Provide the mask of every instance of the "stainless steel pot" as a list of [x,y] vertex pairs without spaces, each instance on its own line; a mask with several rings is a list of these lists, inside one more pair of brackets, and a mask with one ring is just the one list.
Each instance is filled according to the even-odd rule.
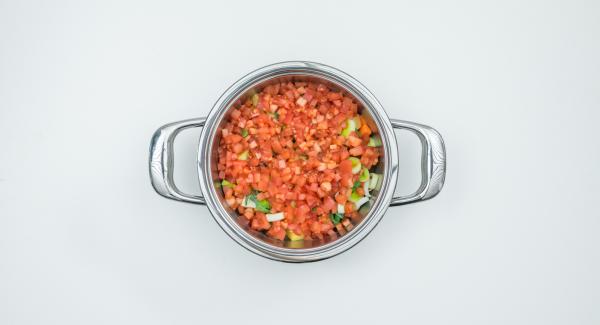
[[[389,206],[401,205],[430,199],[439,193],[444,183],[446,166],[446,159],[444,143],[439,133],[431,127],[411,122],[389,119],[382,106],[370,91],[355,79],[342,71],[325,65],[311,62],[296,61],[273,64],[254,71],[243,77],[226,90],[213,107],[207,117],[181,121],[165,125],[157,130],[151,141],[149,165],[151,182],[155,190],[164,197],[190,203],[206,204],[214,218],[223,230],[233,239],[245,248],[259,255],[276,260],[290,262],[304,262],[320,260],[334,256],[349,249],[369,234],[381,219]],[[278,241],[250,229],[225,202],[219,184],[216,167],[217,149],[221,134],[220,130],[230,109],[236,106],[250,94],[272,83],[291,80],[314,81],[324,83],[334,90],[340,90],[357,100],[363,115],[375,126],[381,137],[383,144],[383,153],[375,170],[384,175],[380,189],[374,191],[370,201],[359,210],[362,219],[350,232],[334,240],[294,242]],[[203,196],[182,193],[176,186],[173,180],[173,140],[181,130],[194,127],[203,127],[198,147],[198,177]],[[422,181],[420,187],[410,196],[393,197],[398,175],[398,154],[394,128],[407,129],[417,134],[422,144]]]

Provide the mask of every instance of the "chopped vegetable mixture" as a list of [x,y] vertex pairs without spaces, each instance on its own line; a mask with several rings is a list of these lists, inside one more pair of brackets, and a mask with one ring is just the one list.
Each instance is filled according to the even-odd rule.
[[370,199],[370,192],[379,186],[382,176],[369,170],[378,163],[382,142],[372,125],[359,114],[357,104],[352,98],[331,90],[323,84],[300,82],[288,82],[268,86],[259,93],[254,94],[231,111],[223,128],[218,150],[218,168],[221,188],[228,205],[239,212],[240,216],[247,219],[252,229],[265,232],[268,236],[277,239],[294,241],[337,237],[351,230],[359,216],[357,210]]

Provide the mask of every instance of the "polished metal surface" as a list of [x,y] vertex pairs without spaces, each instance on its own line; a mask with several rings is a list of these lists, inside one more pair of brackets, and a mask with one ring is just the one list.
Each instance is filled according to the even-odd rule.
[[171,123],[163,126],[156,131],[153,136],[151,142],[150,149],[149,168],[151,183],[157,193],[167,198],[195,204],[205,204],[204,198],[200,196],[182,193],[176,186],[173,179],[173,163],[174,159],[173,150],[173,142],[178,133],[185,129],[195,127],[203,127],[206,118],[197,118]]
[[[423,125],[409,122],[390,120],[382,106],[369,90],[352,77],[341,71],[325,65],[309,62],[296,61],[273,64],[254,71],[243,77],[226,90],[214,105],[206,119],[200,118],[173,123],[161,127],[154,135],[150,150],[150,174],[153,186],[157,192],[165,197],[191,203],[205,203],[221,228],[233,239],[245,248],[257,254],[271,259],[288,262],[308,262],[329,258],[347,250],[364,238],[379,222],[390,205],[400,205],[428,199],[434,196],[441,190],[445,176],[445,151],[442,139],[434,129]],[[380,190],[374,191],[370,201],[359,210],[362,219],[351,231],[335,240],[321,242],[317,240],[291,243],[272,239],[259,232],[254,231],[225,203],[217,175],[217,149],[221,134],[220,130],[226,119],[228,112],[239,105],[248,95],[261,90],[267,85],[284,81],[315,81],[325,83],[334,90],[342,91],[357,100],[361,112],[379,133],[383,142],[381,159],[375,169],[384,176]],[[177,133],[186,127],[203,127],[198,148],[198,170],[200,186],[204,197],[181,193],[173,183],[172,156],[172,142]],[[404,128],[415,132],[419,137],[423,145],[422,169],[423,173],[422,184],[414,194],[404,197],[392,198],[398,175],[398,157],[397,144],[393,127]]]
[[401,205],[429,199],[437,195],[441,190],[444,184],[446,167],[446,155],[444,142],[440,134],[434,129],[428,126],[406,121],[392,119],[391,122],[394,128],[404,129],[414,132],[419,138],[422,145],[422,161],[421,165],[422,175],[422,179],[421,184],[417,191],[410,195],[398,197],[394,197],[391,202],[391,206]]

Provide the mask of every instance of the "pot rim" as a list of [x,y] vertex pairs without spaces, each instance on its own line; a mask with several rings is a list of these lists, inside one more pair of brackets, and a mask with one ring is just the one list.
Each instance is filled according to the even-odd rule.
[[[256,254],[270,259],[287,262],[311,262],[333,257],[351,248],[367,236],[379,222],[390,205],[394,192],[398,175],[398,157],[397,144],[391,121],[381,104],[371,92],[356,79],[342,71],[327,65],[306,61],[287,61],[273,64],[254,70],[238,80],[223,93],[212,107],[207,117],[199,140],[197,162],[200,187],[211,214],[219,226],[234,240],[243,247]],[[234,101],[251,87],[266,80],[287,75],[305,75],[325,79],[353,94],[372,115],[374,121],[377,125],[384,145],[384,167],[383,180],[379,194],[365,218],[344,236],[318,247],[306,248],[289,248],[273,246],[253,236],[233,220],[218,199],[210,166],[211,152],[215,133],[226,112]]]

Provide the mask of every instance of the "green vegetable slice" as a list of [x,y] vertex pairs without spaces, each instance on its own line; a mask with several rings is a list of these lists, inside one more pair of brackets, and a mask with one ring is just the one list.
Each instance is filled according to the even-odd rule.
[[243,138],[246,138],[248,135],[249,134],[247,129],[243,128],[242,130],[241,128],[241,134]]
[[279,213],[267,214],[266,215],[267,221],[272,222],[283,220],[285,218],[285,214],[282,212],[277,212]]
[[355,202],[354,203],[356,207],[357,210],[361,208],[360,207],[369,201],[369,198],[365,197],[363,197],[361,198]]
[[371,136],[369,140],[368,145],[370,147],[378,147],[382,146],[382,141],[379,137],[375,136]]
[[330,219],[333,223],[335,225],[339,224],[342,220],[344,216],[342,213],[330,213],[329,218],[330,216]]
[[356,192],[353,191],[350,196],[348,200],[354,203],[358,202],[359,200],[363,198],[363,196],[361,196]]
[[[256,199],[259,192],[255,190],[253,190],[250,194],[245,197],[245,198],[248,202],[252,202],[255,206],[254,208],[258,211],[265,213],[270,213],[271,211],[271,207],[269,201],[265,199],[261,200]],[[248,204],[251,205],[253,204]]]
[[357,129],[356,122],[354,119],[348,119],[346,122],[346,127],[342,130],[341,135],[347,138],[350,134],[351,132],[356,130]]
[[382,175],[374,173],[371,173],[370,175],[369,186],[368,186],[370,190],[376,189],[382,179]]
[[268,200],[264,199],[265,200],[260,200],[256,202],[256,210],[265,213],[269,213],[271,212],[271,208],[270,204]]
[[370,177],[369,177],[370,175],[369,170],[366,168],[362,168],[362,169],[361,173],[359,177],[359,181],[364,182],[368,181]]
[[352,120],[354,121],[355,125],[355,130],[358,130],[362,125],[361,121],[359,116],[355,116]]
[[279,120],[279,113],[276,111],[272,113],[269,113],[269,114],[273,119],[278,120]]
[[238,160],[242,160],[244,161],[248,159],[249,155],[249,151],[247,150],[243,152],[238,155]]
[[235,187],[236,184],[230,182],[224,179],[223,179],[221,183],[222,186],[224,187],[228,187],[232,188]]
[[256,208],[256,201],[251,199],[250,196],[245,196],[242,201],[242,204],[240,204],[244,207],[251,208]]
[[290,229],[287,229],[286,232],[287,237],[292,241],[297,241],[305,239],[303,235],[299,235],[295,233]]
[[351,161],[352,165],[352,172],[353,174],[357,174],[361,171],[362,165],[359,158],[353,157],[349,157],[351,158],[347,158]]

